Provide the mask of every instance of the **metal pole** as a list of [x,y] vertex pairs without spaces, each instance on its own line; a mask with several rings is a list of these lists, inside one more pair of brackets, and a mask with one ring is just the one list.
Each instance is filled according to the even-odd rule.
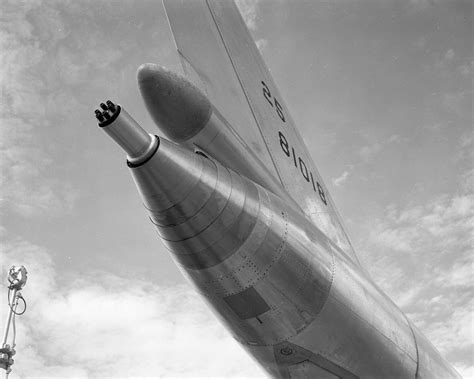
[[14,308],[16,308],[17,302],[16,296],[18,291],[17,287],[12,290],[11,304],[9,301],[9,312],[7,322],[5,326],[5,328],[2,343],[2,347],[3,349],[6,345],[7,340],[10,326],[13,313],[14,313]]

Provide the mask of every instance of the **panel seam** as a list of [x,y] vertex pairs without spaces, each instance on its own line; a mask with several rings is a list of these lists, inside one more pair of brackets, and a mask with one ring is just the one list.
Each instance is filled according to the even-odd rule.
[[419,366],[419,354],[418,345],[414,331],[411,323],[407,316],[402,311],[402,313],[404,316],[405,320],[406,320],[412,334],[415,347],[416,355],[416,367],[415,374],[414,378],[416,379],[418,378]]
[[209,5],[209,0],[205,0],[215,25],[223,44],[224,48],[231,63],[234,72],[240,85],[250,110],[254,119],[263,141],[265,145],[280,182],[286,190],[286,187],[281,177],[277,166],[266,140],[256,116],[244,86],[231,56],[228,49],[219,26],[216,20],[214,13],[210,4]]

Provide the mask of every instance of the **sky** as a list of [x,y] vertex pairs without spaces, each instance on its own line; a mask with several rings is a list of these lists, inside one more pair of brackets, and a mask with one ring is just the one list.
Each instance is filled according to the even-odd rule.
[[[17,318],[17,355],[11,378],[52,377],[266,377],[263,369],[235,342],[181,275],[150,224],[127,168],[123,152],[98,128],[92,110],[108,97],[124,106],[147,131],[157,131],[142,102],[136,82],[136,70],[141,63],[155,62],[179,73],[181,69],[161,1],[0,0],[0,171],[0,243],[1,283],[5,283],[9,266],[24,264],[30,275],[23,294],[29,304],[25,315]],[[472,2],[466,0],[240,1],[239,7],[343,219],[358,256],[372,276],[465,378],[474,377],[473,322],[473,180],[472,89],[473,71]],[[1,324],[6,321],[6,285],[0,293]]]

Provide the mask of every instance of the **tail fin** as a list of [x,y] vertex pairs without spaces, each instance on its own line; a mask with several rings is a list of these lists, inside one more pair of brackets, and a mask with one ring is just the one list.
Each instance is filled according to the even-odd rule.
[[164,5],[186,76],[207,95],[213,105],[217,108],[250,148],[266,166],[285,190],[300,206],[305,215],[339,247],[357,262],[357,259],[333,202],[319,173],[269,72],[234,2],[218,0],[178,1],[173,0],[164,0]]

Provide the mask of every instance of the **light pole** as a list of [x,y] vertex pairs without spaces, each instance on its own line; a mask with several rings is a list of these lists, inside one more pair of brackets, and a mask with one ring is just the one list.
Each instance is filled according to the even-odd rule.
[[[15,337],[16,332],[15,327],[15,316],[23,314],[26,309],[26,303],[20,291],[25,285],[27,280],[27,269],[23,266],[11,266],[8,277],[9,284],[8,289],[8,302],[9,308],[7,320],[5,327],[2,341],[2,345],[0,349],[0,367],[6,370],[7,377],[11,371],[11,367],[15,361],[11,358],[15,353],[14,347],[15,347]],[[8,335],[11,323],[13,326],[13,338],[12,345],[7,344]],[[18,302],[21,298],[24,304],[24,309],[19,314],[17,311]]]

